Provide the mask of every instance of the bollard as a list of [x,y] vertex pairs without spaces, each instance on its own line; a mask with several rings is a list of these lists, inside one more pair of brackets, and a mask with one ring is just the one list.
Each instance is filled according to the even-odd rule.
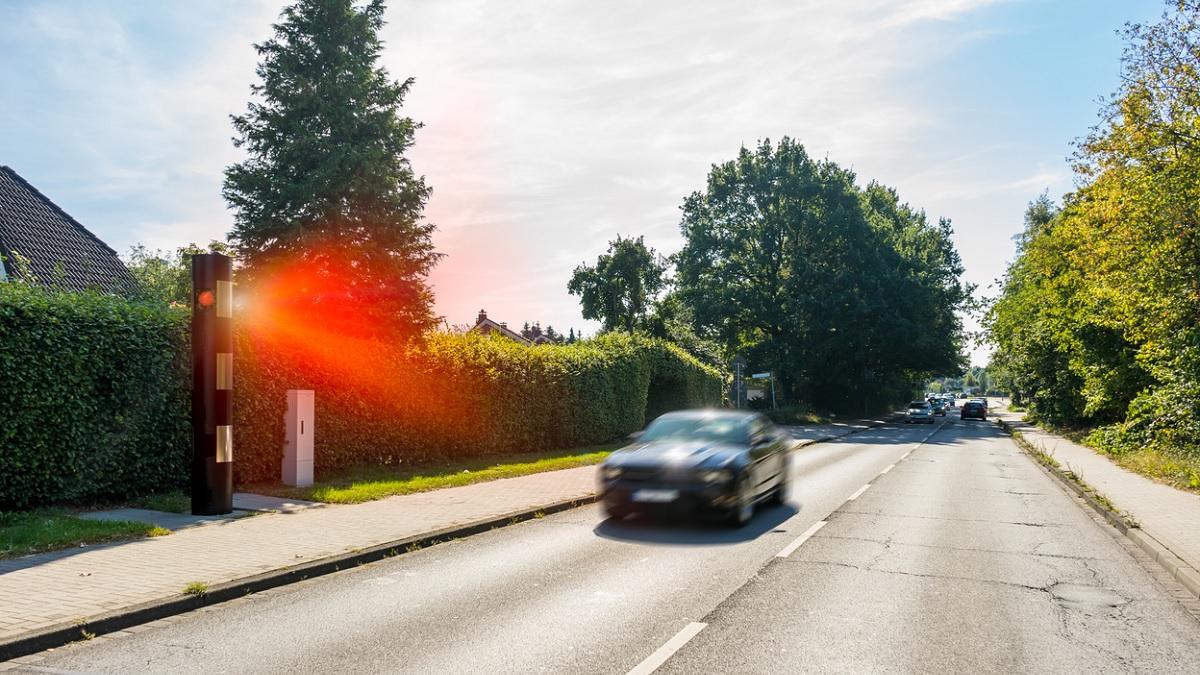
[[285,439],[282,470],[282,481],[286,486],[307,487],[313,485],[314,443],[314,408],[315,396],[313,390],[287,390],[287,410],[285,416]]

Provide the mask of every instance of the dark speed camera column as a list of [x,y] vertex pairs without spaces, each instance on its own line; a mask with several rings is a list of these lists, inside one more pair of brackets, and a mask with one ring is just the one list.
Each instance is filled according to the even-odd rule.
[[195,255],[192,259],[192,367],[193,381],[192,404],[193,449],[191,489],[193,514],[200,515],[226,514],[232,512],[232,260],[227,256],[212,253]]

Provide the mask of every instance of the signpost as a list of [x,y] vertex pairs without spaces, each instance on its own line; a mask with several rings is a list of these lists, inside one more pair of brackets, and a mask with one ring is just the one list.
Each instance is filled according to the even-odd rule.
[[747,362],[744,357],[737,355],[732,361],[735,371],[734,391],[735,407],[740,409],[744,395],[744,388],[743,373]]
[[772,372],[766,372],[762,373],[751,374],[751,379],[770,379],[771,391],[772,409],[776,409],[775,383],[775,379]]
[[196,515],[226,514],[232,512],[232,372],[232,260],[228,256],[210,253],[192,256],[192,372],[193,376],[192,415],[193,442],[191,488],[192,513]]

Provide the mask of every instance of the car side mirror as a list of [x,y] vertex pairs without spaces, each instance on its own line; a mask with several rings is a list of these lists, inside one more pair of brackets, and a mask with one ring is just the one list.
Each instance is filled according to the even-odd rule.
[[630,441],[635,441],[639,440],[642,435],[643,431],[635,431],[628,434],[627,439]]

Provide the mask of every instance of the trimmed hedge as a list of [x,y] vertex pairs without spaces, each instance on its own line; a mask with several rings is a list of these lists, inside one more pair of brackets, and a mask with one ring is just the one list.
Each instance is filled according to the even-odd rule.
[[[242,326],[235,335],[234,480],[239,483],[279,479],[287,388],[316,390],[315,454],[318,472],[359,464],[400,464],[599,443],[615,439],[642,427],[647,418],[672,409],[720,404],[722,376],[672,344],[649,338],[615,334],[572,345],[523,346],[496,336],[434,334],[413,348],[360,340],[329,345],[288,342]],[[97,295],[64,293],[0,283],[0,510],[56,502],[82,502],[125,497],[186,484],[190,452],[188,312]]]
[[186,359],[187,317],[183,312],[98,294],[54,292],[14,283],[0,283],[0,510],[52,502],[84,502],[141,493],[180,483],[185,474],[190,441],[187,382],[190,378]]
[[443,459],[592,444],[613,440],[642,427],[648,418],[670,409],[719,405],[721,399],[722,377],[677,347],[661,340],[613,334],[573,345],[523,346],[508,340],[477,335],[432,334],[421,346],[408,349],[362,341],[331,355],[319,345],[309,348],[283,344],[249,330],[238,335],[235,362],[235,478],[239,482],[277,479],[281,462],[286,389],[316,390],[315,453],[318,472],[358,464],[411,464]]

